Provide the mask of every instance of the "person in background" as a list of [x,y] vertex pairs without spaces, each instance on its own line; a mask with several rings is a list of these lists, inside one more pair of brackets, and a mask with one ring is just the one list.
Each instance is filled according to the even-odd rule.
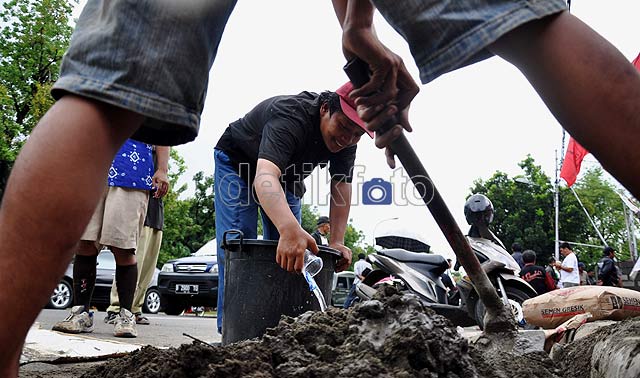
[[514,242],[511,247],[512,251],[512,255],[511,256],[513,257],[520,267],[520,269],[523,269],[525,264],[524,263],[522,257],[522,248],[520,244],[516,242]]
[[519,273],[520,277],[531,285],[539,295],[543,294],[555,289],[555,282],[551,276],[543,267],[536,265],[536,259],[537,257],[535,251],[531,250],[527,250],[522,253],[522,258],[525,264],[524,268]]
[[550,274],[550,276],[554,279],[556,288],[558,287],[558,285],[560,277],[558,272],[555,268],[555,264],[556,260],[555,257],[551,256],[548,260],[548,264],[545,267],[545,271]]
[[585,271],[586,266],[583,262],[579,262],[578,264],[580,280],[580,285],[591,285],[593,284],[586,270]]
[[76,248],[76,255],[73,267],[74,305],[66,318],[53,326],[53,330],[68,333],[84,333],[94,331],[93,314],[89,309],[96,280],[96,264],[100,246],[107,246],[113,252],[116,263],[114,286],[117,285],[117,292],[120,304],[118,314],[113,317],[114,337],[137,337],[136,323],[132,308],[138,275],[136,253],[147,210],[148,200],[151,190],[155,188],[154,195],[159,198],[167,193],[169,185],[167,173],[168,169],[169,147],[157,147],[157,166],[154,174],[154,165],[152,155],[153,146],[132,140],[128,140],[116,155],[109,170],[109,175],[104,190],[103,200],[98,205]]
[[356,288],[359,283],[363,280],[368,272],[366,271],[371,271],[372,267],[370,263],[366,261],[366,254],[361,253],[357,256],[359,260],[354,264],[354,270],[355,278],[345,301],[342,308],[346,309],[349,308],[353,303],[356,297]]
[[458,289],[452,279],[451,274],[452,263],[452,259],[447,259],[448,267],[448,269],[440,276],[443,283],[448,290],[448,295],[450,296],[454,294]]
[[319,216],[317,223],[317,227],[315,231],[311,235],[314,239],[318,246],[324,245],[328,245],[328,241],[327,236],[330,231],[330,221],[329,217],[325,216]]
[[616,252],[615,249],[609,246],[605,246],[603,250],[603,256],[597,264],[598,274],[598,285],[607,286],[616,286],[621,287],[621,282],[620,277],[619,270],[614,261]]
[[[138,278],[131,310],[135,316],[136,325],[145,325],[149,324],[149,319],[142,314],[142,309],[146,295],[147,289],[153,277],[155,271],[163,236],[164,212],[164,205],[161,197],[152,196],[149,197],[144,226],[139,239],[136,255],[138,270]],[[107,311],[107,315],[104,320],[106,323],[113,324],[120,310],[117,286],[115,282],[113,283],[110,295],[110,305]],[[157,166],[157,154],[154,149],[154,161]],[[169,184],[167,184],[167,190],[169,190]]]
[[554,267],[560,271],[560,279],[559,286],[562,288],[566,288],[580,285],[580,279],[578,265],[578,260],[569,243],[563,242],[560,246],[560,252],[564,257],[563,263],[555,262]]

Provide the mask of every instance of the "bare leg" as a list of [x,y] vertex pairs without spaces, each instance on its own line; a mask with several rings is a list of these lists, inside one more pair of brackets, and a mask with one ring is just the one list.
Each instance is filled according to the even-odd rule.
[[557,16],[549,17],[543,20],[529,23],[504,36],[491,47],[492,51],[518,67],[531,83],[562,126],[598,159],[603,166],[633,193],[635,197],[640,198],[640,75],[622,54],[606,40],[571,14],[564,12]]
[[5,309],[1,314],[3,326],[0,330],[0,343],[4,351],[0,355],[0,377],[17,376],[19,351],[29,328],[47,300],[69,262],[74,248],[91,216],[105,185],[107,172],[114,155],[122,144],[140,125],[143,117],[124,110],[72,96],[66,96],[53,106],[36,127],[19,155],[9,180],[0,210],[0,274],[0,308]]

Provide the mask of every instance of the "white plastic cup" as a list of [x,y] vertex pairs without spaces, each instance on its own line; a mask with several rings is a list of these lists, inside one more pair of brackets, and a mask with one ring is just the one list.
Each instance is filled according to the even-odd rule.
[[314,255],[310,250],[306,249],[304,255],[304,262],[303,271],[308,273],[312,277],[319,273],[323,267],[323,263],[322,259],[318,256]]

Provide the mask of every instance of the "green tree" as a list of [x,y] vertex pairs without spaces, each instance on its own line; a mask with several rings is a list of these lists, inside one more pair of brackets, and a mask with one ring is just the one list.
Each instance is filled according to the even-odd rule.
[[188,243],[192,251],[196,251],[207,242],[215,237],[215,220],[214,197],[214,180],[213,176],[207,176],[201,171],[194,175],[193,180],[195,187],[195,194],[193,198],[189,200],[189,209],[190,215],[196,226],[193,231],[193,234],[189,235],[189,239]]
[[301,211],[301,225],[303,229],[309,233],[313,233],[317,227],[317,222],[319,215],[318,210],[316,206],[312,206],[308,204],[302,204]]
[[[539,261],[544,262],[554,253],[555,229],[555,212],[553,198],[554,194],[552,181],[534,161],[529,155],[519,165],[524,173],[511,179],[507,174],[498,171],[488,180],[477,179],[470,193],[481,193],[487,195],[493,203],[495,210],[494,220],[491,228],[504,243],[508,249],[513,242],[519,242],[524,248],[536,251]],[[626,238],[626,231],[621,202],[612,184],[603,179],[602,170],[598,168],[586,172],[575,185],[574,189],[609,244],[628,254],[628,248],[624,242]],[[569,188],[559,187],[559,234],[561,240],[589,244],[601,245],[602,243],[575,197]],[[591,268],[600,257],[601,249],[576,246],[574,250],[581,261]]]
[[172,149],[170,153],[169,170],[169,177],[171,189],[164,198],[164,218],[163,239],[158,261],[158,266],[162,266],[168,260],[179,257],[187,256],[192,252],[185,240],[185,235],[193,233],[197,226],[190,215],[190,202],[179,198],[187,189],[186,183],[178,187],[178,181],[187,169],[183,158],[178,154],[177,150]]
[[172,150],[169,168],[169,177],[173,189],[165,198],[165,223],[162,247],[158,261],[159,266],[171,259],[186,256],[196,251],[207,242],[215,237],[214,186],[213,176],[205,176],[203,172],[196,173],[193,177],[193,182],[195,186],[195,192],[193,197],[181,198],[188,189],[186,183],[177,188],[177,183],[186,170],[184,159],[180,156],[176,150]]
[[72,28],[69,23],[75,0],[11,0],[3,2],[0,12],[0,179],[0,199],[3,194],[7,179],[18,152],[33,128],[52,104],[53,100],[49,94],[51,86],[57,78],[61,59],[68,46]]
[[[626,227],[623,204],[617,193],[617,188],[610,182],[603,178],[603,171],[599,166],[586,171],[575,185],[574,189],[600,232],[608,245],[612,246],[618,251],[617,258],[622,261],[628,260],[631,256],[627,242],[628,237]],[[579,247],[578,257],[591,268],[602,257],[601,248],[585,247]],[[589,244],[602,245],[602,241],[590,224],[583,236],[581,242]],[[583,210],[581,216],[586,219],[585,215]]]

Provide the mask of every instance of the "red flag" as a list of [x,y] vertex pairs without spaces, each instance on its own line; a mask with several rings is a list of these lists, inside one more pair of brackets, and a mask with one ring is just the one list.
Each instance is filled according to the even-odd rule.
[[582,161],[589,152],[571,137],[567,149],[561,170],[560,177],[564,179],[567,183],[568,187],[571,187],[575,182],[581,166]]
[[640,70],[640,54],[632,61],[634,62],[632,62],[635,67],[639,70]]

